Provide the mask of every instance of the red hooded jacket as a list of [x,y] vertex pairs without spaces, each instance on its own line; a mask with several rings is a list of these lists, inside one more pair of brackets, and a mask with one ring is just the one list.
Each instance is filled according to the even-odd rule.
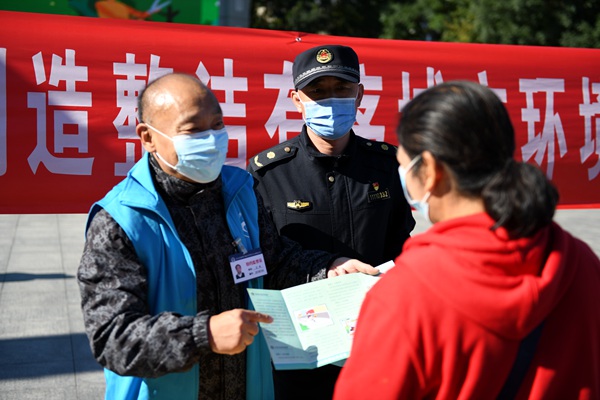
[[395,265],[368,293],[361,310],[351,354],[337,382],[334,398],[338,400],[361,399],[494,399],[500,391],[511,369],[521,340],[544,320],[543,331],[528,372],[520,388],[517,399],[600,399],[600,261],[588,245],[572,236],[554,223],[531,238],[511,240],[504,229],[489,230],[495,221],[483,213],[435,224],[426,232],[407,240],[402,254],[395,261]]

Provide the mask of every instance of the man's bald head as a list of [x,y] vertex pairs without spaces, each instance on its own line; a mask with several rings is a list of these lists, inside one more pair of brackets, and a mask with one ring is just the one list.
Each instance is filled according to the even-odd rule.
[[202,95],[206,95],[214,98],[212,92],[195,76],[183,73],[172,73],[158,78],[148,84],[140,93],[138,100],[138,117],[139,121],[151,122],[154,113],[162,108],[170,106],[175,101],[173,97],[173,92],[177,93],[182,86],[188,90],[196,91]]

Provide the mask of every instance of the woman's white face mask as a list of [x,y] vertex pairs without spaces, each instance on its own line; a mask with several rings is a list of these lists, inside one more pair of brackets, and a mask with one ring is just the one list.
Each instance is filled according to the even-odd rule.
[[406,169],[401,166],[399,166],[398,170],[401,183],[403,190],[404,195],[409,205],[421,213],[425,217],[427,221],[431,223],[429,215],[429,204],[427,201],[432,193],[428,191],[420,201],[414,200],[410,195],[407,189],[406,182],[406,176],[414,166],[417,161],[421,159],[421,155],[419,154],[411,160]]

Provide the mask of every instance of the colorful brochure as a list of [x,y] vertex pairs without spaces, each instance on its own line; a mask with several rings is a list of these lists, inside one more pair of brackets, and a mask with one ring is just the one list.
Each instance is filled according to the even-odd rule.
[[[300,285],[283,290],[247,289],[255,310],[271,315],[274,320],[271,324],[260,324],[269,349],[274,366],[279,370],[302,369],[311,369],[334,363],[341,365],[349,355],[359,311],[366,294],[382,275],[373,276],[360,273],[353,273]],[[377,266],[382,273],[394,266],[393,261]]]

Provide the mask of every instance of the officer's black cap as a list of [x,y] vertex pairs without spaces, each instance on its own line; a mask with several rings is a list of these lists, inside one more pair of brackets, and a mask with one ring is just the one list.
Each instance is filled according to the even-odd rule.
[[312,81],[322,76],[334,76],[355,83],[360,82],[360,73],[358,56],[352,48],[339,45],[323,45],[306,50],[299,54],[295,59],[293,66],[293,73],[294,87],[299,90],[303,88]]

